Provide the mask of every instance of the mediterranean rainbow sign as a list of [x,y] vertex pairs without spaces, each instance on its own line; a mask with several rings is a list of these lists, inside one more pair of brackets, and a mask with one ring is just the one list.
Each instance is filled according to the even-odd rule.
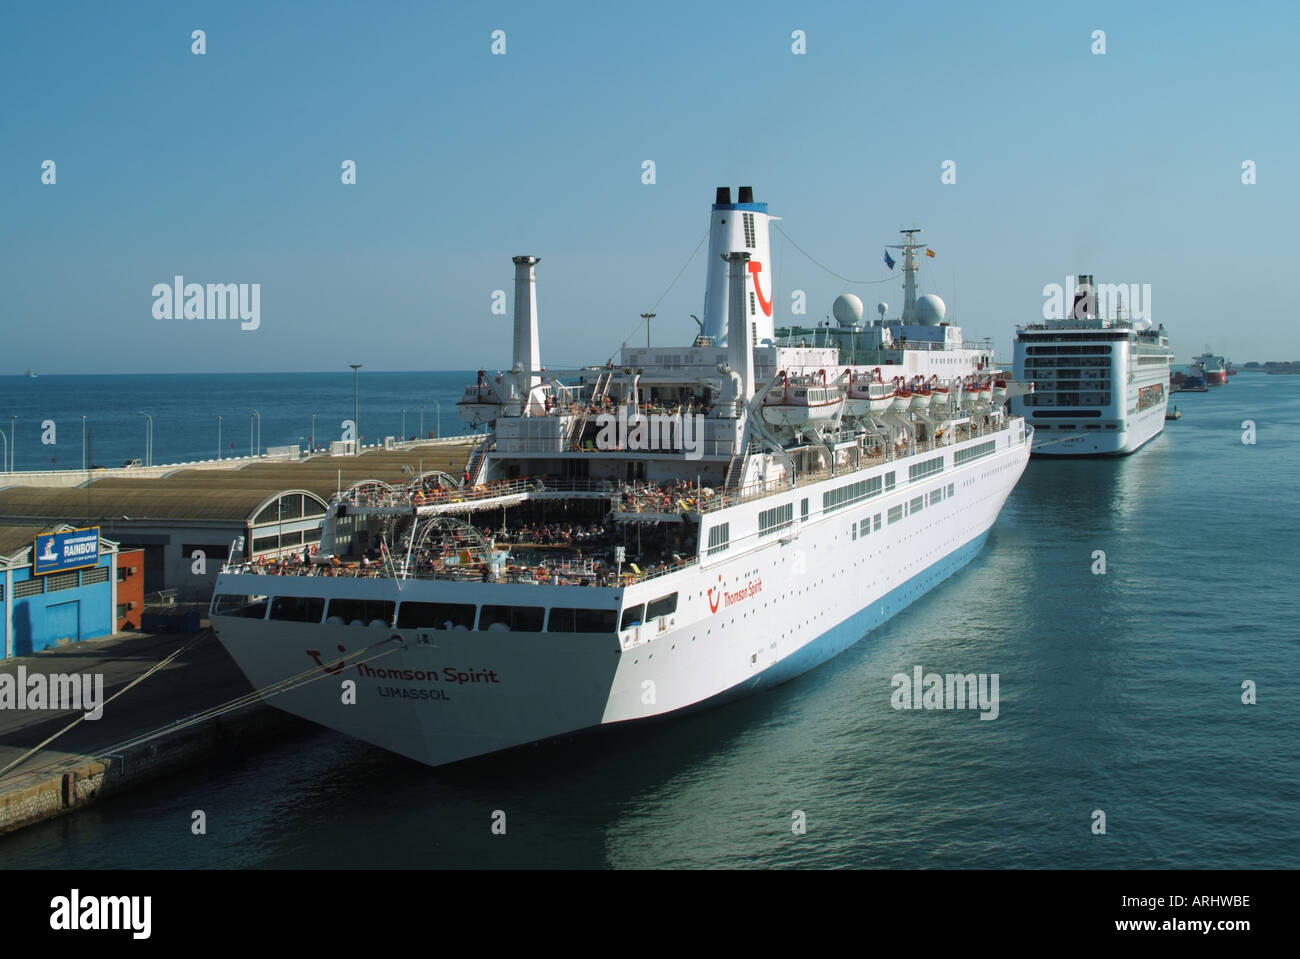
[[36,535],[33,553],[33,575],[42,575],[94,566],[99,562],[99,549],[100,527],[88,528]]

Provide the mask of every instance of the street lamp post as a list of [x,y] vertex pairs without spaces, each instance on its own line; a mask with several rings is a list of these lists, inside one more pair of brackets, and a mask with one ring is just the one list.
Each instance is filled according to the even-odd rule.
[[9,473],[15,472],[16,435],[15,428],[16,415],[10,415],[11,427],[9,433],[9,441],[8,445],[9,453]]
[[217,415],[218,425],[218,431],[217,454],[218,452],[217,460],[221,462],[222,456],[222,444],[221,439],[222,415]]
[[651,326],[650,321],[656,316],[656,312],[640,313],[641,318],[645,321],[647,330],[647,347],[651,347]]
[[311,450],[313,453],[316,446],[315,441],[315,425],[316,413],[313,412],[311,420],[311,433],[309,440]]
[[81,453],[82,467],[81,465],[82,471],[86,471],[86,416],[81,414],[82,432],[82,448]]
[[358,418],[358,371],[363,364],[349,364],[354,372],[354,406],[353,429],[354,433],[353,448],[353,454],[358,455],[360,438]]
[[440,403],[435,398],[434,402],[436,409],[437,417],[436,438],[440,438]]
[[144,465],[147,467],[152,465],[152,419],[151,415],[143,411],[137,411],[139,415],[146,417],[146,431]]
[[423,416],[424,406],[423,402],[420,406],[419,436],[420,440],[424,438],[423,421]]
[[3,431],[0,431],[0,439],[5,439],[4,454],[3,459],[0,459],[0,466],[3,466],[3,471],[7,473],[9,460],[8,455],[8,448],[9,444],[6,436]]
[[[256,456],[254,449],[260,454],[260,413],[254,408],[249,408],[250,412],[250,457]],[[257,432],[257,440],[256,445],[254,448],[253,433],[254,418],[256,418]]]

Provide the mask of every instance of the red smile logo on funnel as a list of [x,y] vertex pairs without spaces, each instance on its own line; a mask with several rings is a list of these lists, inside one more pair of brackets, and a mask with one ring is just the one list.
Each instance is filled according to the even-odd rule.
[[748,265],[749,272],[751,273],[754,289],[759,306],[765,316],[771,317],[772,313],[772,304],[770,300],[765,299],[759,281],[759,275],[762,271],[762,263],[760,262],[751,260]]

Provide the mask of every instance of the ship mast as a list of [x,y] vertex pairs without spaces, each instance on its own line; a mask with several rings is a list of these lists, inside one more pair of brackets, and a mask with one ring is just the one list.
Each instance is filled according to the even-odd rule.
[[917,295],[916,275],[918,268],[916,252],[923,247],[915,242],[915,235],[921,232],[920,228],[899,230],[907,238],[902,245],[890,245],[886,247],[903,251],[904,299],[902,318],[903,325],[915,323],[915,311]]

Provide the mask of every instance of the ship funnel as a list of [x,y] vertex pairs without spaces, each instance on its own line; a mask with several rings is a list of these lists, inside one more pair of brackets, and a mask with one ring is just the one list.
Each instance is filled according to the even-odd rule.
[[1078,321],[1086,320],[1096,315],[1096,294],[1092,275],[1078,275],[1076,279],[1076,286],[1073,297],[1070,319]]
[[753,187],[743,186],[738,190],[739,202],[730,203],[730,188],[720,187],[711,214],[706,290],[703,317],[702,335],[711,338],[714,345],[725,346],[728,342],[730,315],[730,289],[725,254],[742,250],[749,254],[748,269],[742,300],[751,345],[770,345],[774,340],[774,289],[769,237],[769,217],[766,203],[753,202]]
[[540,358],[536,295],[535,265],[541,261],[539,257],[525,255],[512,257],[515,268],[515,291],[513,367],[529,372],[517,380],[521,395],[527,404],[532,398],[533,391],[540,385],[541,377],[535,372],[540,370]]
[[748,316],[746,290],[751,274],[749,267],[753,260],[748,252],[741,251],[723,254],[729,290],[729,308],[727,338],[727,360],[729,367],[741,377],[741,397],[745,403],[752,397],[754,385],[753,354],[748,327],[751,322]]

